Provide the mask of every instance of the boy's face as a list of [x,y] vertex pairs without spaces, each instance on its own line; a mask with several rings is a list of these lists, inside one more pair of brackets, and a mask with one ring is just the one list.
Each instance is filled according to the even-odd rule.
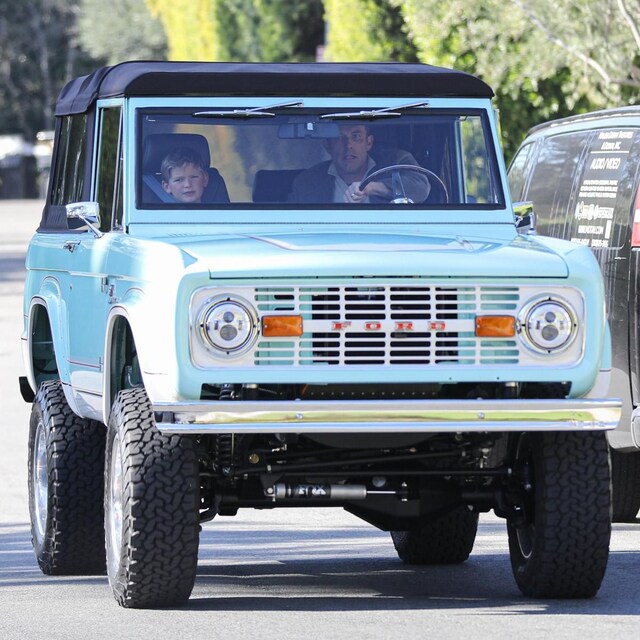
[[200,203],[203,192],[207,185],[209,177],[208,174],[199,167],[191,163],[187,163],[179,167],[172,168],[169,181],[162,180],[162,188],[179,202],[186,203]]

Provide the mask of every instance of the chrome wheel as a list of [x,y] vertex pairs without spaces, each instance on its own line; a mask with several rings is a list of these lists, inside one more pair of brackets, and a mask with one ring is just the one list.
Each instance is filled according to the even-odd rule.
[[48,473],[46,439],[46,435],[44,424],[40,421],[37,426],[34,451],[33,455],[32,478],[34,495],[33,499],[34,515],[34,533],[37,539],[38,544],[42,544],[45,534],[48,510]]
[[516,529],[516,538],[521,555],[526,560],[530,559],[533,552],[535,537],[535,500],[533,484],[532,452],[529,434],[522,434],[518,443],[516,455],[516,472],[522,481],[522,501],[518,508],[521,516],[519,524]]
[[114,579],[118,572],[120,562],[122,539],[123,517],[122,500],[123,476],[122,454],[117,436],[112,443],[112,449],[110,458],[109,483],[107,496],[106,515],[107,520],[106,527],[108,558],[108,571],[110,581]]
[[516,532],[520,552],[525,559],[530,559],[533,551],[533,547],[535,536],[535,526],[532,524],[518,528]]

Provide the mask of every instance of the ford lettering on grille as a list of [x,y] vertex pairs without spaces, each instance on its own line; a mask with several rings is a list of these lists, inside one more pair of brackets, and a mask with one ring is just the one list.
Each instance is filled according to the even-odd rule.
[[475,337],[475,318],[477,314],[514,314],[520,299],[520,289],[511,286],[482,287],[478,286],[454,287],[428,285],[412,286],[325,286],[262,287],[254,289],[254,300],[260,314],[301,314],[305,331],[300,338],[264,338],[258,341],[254,353],[254,363],[261,366],[278,365],[349,365],[396,366],[421,364],[442,365],[518,364],[520,360],[519,347],[514,339],[484,339]]
[[[393,331],[407,332],[420,331],[442,331],[446,330],[446,323],[441,321],[430,321],[426,323],[415,323],[412,321],[397,321],[393,323]],[[333,321],[331,329],[335,331],[356,330],[360,329],[373,332],[385,330],[382,322],[378,321],[367,321],[363,323],[355,323],[351,321]]]

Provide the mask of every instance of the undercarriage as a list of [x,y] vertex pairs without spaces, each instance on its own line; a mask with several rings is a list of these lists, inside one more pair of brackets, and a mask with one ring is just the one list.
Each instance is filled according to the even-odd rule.
[[[198,436],[201,486],[201,521],[211,520],[215,515],[235,515],[238,509],[313,506],[339,506],[383,530],[413,529],[460,506],[476,512],[494,510],[501,515],[514,514],[519,500],[515,486],[527,484],[524,478],[514,478],[512,459],[509,455],[509,435],[505,433],[388,433],[358,434],[305,433],[255,434],[219,434]],[[253,400],[327,400],[433,398],[496,399],[507,398],[564,397],[569,387],[562,383],[442,384],[325,385],[205,385],[203,399],[234,401]]]
[[234,515],[240,507],[261,508],[312,506],[340,506],[383,530],[412,529],[461,505],[478,512],[496,509],[503,512],[509,509],[505,498],[513,481],[513,470],[506,459],[507,438],[501,434],[443,434],[432,436],[405,434],[275,434],[270,436],[224,434],[200,437],[198,444],[201,485],[201,520],[208,520],[217,515]]

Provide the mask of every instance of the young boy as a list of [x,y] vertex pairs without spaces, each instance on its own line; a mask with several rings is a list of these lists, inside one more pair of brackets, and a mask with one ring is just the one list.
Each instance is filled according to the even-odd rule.
[[162,184],[164,191],[174,197],[177,202],[191,204],[201,202],[203,193],[209,181],[209,174],[200,157],[196,152],[188,148],[179,148],[169,153],[164,159],[161,166]]

